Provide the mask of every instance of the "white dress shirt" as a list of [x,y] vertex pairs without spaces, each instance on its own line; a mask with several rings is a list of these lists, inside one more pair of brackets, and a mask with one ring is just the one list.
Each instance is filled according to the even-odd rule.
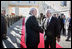
[[49,18],[49,24],[50,22],[52,17],[51,15],[48,19],[47,17],[44,25],[44,28],[47,29],[47,22]]

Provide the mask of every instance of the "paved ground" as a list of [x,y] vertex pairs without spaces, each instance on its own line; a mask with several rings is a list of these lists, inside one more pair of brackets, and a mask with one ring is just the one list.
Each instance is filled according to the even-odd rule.
[[[5,48],[20,48],[20,44],[21,36],[22,22],[22,19],[20,20],[14,24],[9,28],[8,29],[7,35],[8,39],[7,40],[3,40],[3,44]],[[59,42],[60,43],[56,42],[63,47],[64,48],[71,48],[71,41],[66,41],[65,41],[67,37],[68,36],[62,36],[61,34],[61,41]],[[71,40],[71,38],[69,39]]]
[[66,36],[61,36],[60,42],[58,42],[60,43],[56,42],[64,48],[71,48],[71,39],[70,37],[70,41],[65,41],[67,37],[68,36],[64,37]]
[[66,30],[66,36],[61,35],[61,39],[59,40],[61,40],[58,44],[62,46],[64,48],[71,48],[71,38],[69,39],[70,41],[64,41],[67,39],[68,29],[67,31],[69,24],[68,20],[65,24],[65,26],[64,26]]
[[9,38],[7,40],[3,40],[3,44],[5,48],[20,48],[20,44],[21,36],[22,22],[22,19],[20,20],[11,26],[10,27],[9,29],[8,27],[7,37]]

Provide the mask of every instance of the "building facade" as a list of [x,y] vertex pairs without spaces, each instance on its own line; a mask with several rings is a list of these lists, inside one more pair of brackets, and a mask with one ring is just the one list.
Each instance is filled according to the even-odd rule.
[[[47,9],[51,9],[55,12],[53,13],[65,13],[63,14],[68,15],[69,11],[70,9],[71,11],[71,1],[1,1],[1,9],[7,10],[6,11],[6,16],[8,13],[10,16],[12,12],[16,14],[15,15],[27,15],[27,14],[31,7],[34,7],[38,9],[38,14],[43,13],[45,14],[45,12]],[[24,14],[24,13],[25,13],[26,14]]]

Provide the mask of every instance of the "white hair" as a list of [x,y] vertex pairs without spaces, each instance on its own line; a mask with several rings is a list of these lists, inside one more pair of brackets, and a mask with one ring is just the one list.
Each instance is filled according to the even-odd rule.
[[54,12],[50,9],[48,9],[47,8],[46,13],[48,12],[52,14]]
[[30,16],[32,13],[32,11],[37,10],[36,8],[31,8],[29,12]]
[[51,13],[52,16],[53,14],[53,10],[51,9],[47,9],[45,13],[45,17],[47,12]]

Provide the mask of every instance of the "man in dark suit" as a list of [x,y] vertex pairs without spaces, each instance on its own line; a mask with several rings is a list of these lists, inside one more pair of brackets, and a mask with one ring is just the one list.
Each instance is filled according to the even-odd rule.
[[44,20],[42,25],[45,32],[44,39],[45,37],[45,42],[44,40],[45,44],[45,48],[49,48],[48,45],[49,47],[49,43],[51,48],[56,48],[56,38],[59,43],[60,39],[59,27],[60,29],[59,24],[57,18],[52,16],[52,11],[51,10],[47,10],[46,14],[47,18],[45,19]]
[[3,15],[1,15],[1,31],[0,36],[1,37],[0,40],[1,45],[0,43],[0,48],[3,48],[2,39],[5,38],[6,30],[7,29],[6,26],[6,21]]
[[62,28],[61,24],[62,26],[61,21],[61,17],[57,12],[57,17],[60,27],[59,25],[60,29],[60,35],[61,33],[61,26]]
[[45,17],[42,12],[41,14],[40,12],[40,25],[41,23]]
[[36,17],[37,14],[37,10],[34,8],[33,7],[30,11],[30,13],[29,13],[31,16],[30,15],[26,21],[25,26],[26,24],[25,28],[26,26],[26,34],[25,32],[26,36],[25,34],[26,40],[27,49],[28,48],[38,48],[38,45],[40,40],[39,36],[40,38],[39,33],[40,31],[42,34],[43,30],[42,28],[41,30],[41,28],[38,24]]
[[68,32],[68,36],[66,40],[67,41],[71,41],[69,39],[71,36],[71,18],[70,16],[69,23]]
[[62,33],[65,37],[66,35],[66,31],[64,27],[65,22],[65,18],[64,14],[61,14],[61,19],[60,17],[61,23],[61,29],[63,33]]
[[2,37],[2,39],[7,39],[7,36],[6,38],[7,34],[6,36],[7,32],[7,21],[5,15],[5,10],[2,10],[1,17],[1,27],[2,31],[1,29]]

